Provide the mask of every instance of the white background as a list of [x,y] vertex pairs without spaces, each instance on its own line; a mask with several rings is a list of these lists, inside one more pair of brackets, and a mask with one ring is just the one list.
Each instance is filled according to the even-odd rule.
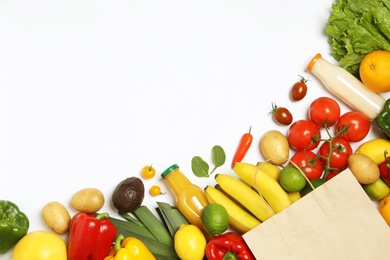
[[[251,126],[254,141],[244,161],[255,163],[263,159],[258,148],[258,143],[263,133],[274,128],[286,133],[288,127],[276,125],[269,114],[272,102],[290,108],[295,120],[305,118],[308,105],[317,97],[331,95],[316,78],[305,70],[307,64],[316,53],[322,53],[324,58],[334,63],[324,30],[333,0],[314,1],[302,0],[284,2],[256,0],[225,1],[219,0],[197,1],[71,0],[65,1],[31,0],[0,0],[0,199],[13,200],[30,218],[30,231],[48,230],[41,218],[41,208],[50,201],[59,201],[67,207],[72,215],[76,212],[69,205],[72,195],[82,188],[91,187],[100,189],[107,199],[103,210],[117,216],[110,202],[112,191],[121,180],[130,176],[140,176],[141,167],[152,163],[158,172],[155,178],[144,182],[146,188],[159,183],[167,194],[154,198],[146,194],[144,203],[154,209],[156,200],[175,203],[169,189],[159,177],[162,171],[174,163],[195,183],[202,187],[215,184],[213,177],[200,179],[194,176],[191,170],[191,158],[197,154],[212,166],[210,149],[215,145],[223,146],[227,157],[226,163],[216,172],[231,173],[230,164],[240,138]],[[299,79],[299,75],[310,77],[308,95],[300,103],[289,100],[289,88]],[[10,259],[10,253],[0,258]],[[341,104],[343,112],[349,109]],[[376,135],[371,132],[367,139]]]

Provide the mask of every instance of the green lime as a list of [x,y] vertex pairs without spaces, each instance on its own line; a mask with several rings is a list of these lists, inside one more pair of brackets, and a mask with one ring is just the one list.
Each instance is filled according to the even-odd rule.
[[369,184],[362,184],[363,188],[368,196],[373,199],[379,201],[390,194],[390,189],[388,185],[380,178],[378,180],[373,183]]
[[300,171],[296,167],[292,165],[288,165],[281,170],[279,177],[279,182],[282,187],[288,192],[295,192],[300,191],[305,187],[306,183],[306,179]]
[[227,211],[223,205],[215,203],[211,203],[206,206],[203,210],[201,214],[201,221],[204,227],[208,233],[214,236],[219,235],[220,235],[225,232],[228,228],[229,224],[229,216]]
[[[314,188],[316,188],[320,186],[321,185],[327,181],[324,179],[317,178],[310,180],[310,181]],[[306,195],[313,190],[309,183],[307,182],[305,186],[301,191],[301,195],[302,197]]]

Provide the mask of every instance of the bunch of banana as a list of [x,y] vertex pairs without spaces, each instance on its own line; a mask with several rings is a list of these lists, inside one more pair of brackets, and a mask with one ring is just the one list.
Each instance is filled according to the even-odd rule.
[[259,191],[259,192],[264,198],[275,213],[277,213],[284,209],[293,203],[293,201],[297,200],[299,195],[295,194],[291,194],[291,197],[280,185],[277,179],[270,176],[276,176],[276,174],[269,174],[265,171],[263,169],[264,162],[261,166],[243,162],[239,162],[234,164],[233,170],[240,178],[252,187]]
[[217,203],[225,207],[228,213],[229,217],[229,225],[239,231],[245,233],[259,225],[262,222],[245,210],[236,203],[221,191],[214,187],[208,185],[204,190],[207,198],[210,203]]

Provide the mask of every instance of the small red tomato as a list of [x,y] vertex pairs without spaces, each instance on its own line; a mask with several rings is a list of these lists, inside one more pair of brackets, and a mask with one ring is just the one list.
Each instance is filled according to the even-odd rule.
[[316,99],[310,104],[310,105],[308,113],[310,120],[311,120],[321,127],[328,127],[332,126],[336,123],[340,116],[340,107],[336,100],[333,99],[328,97],[320,97]]
[[291,158],[291,162],[295,164],[300,168],[301,168],[309,180],[316,179],[321,177],[323,172],[323,163],[320,157],[316,154],[313,152],[309,150],[300,150],[295,153]]
[[321,157],[325,164],[327,160],[329,160],[329,166],[333,169],[335,169],[341,171],[347,166],[348,159],[349,155],[351,155],[353,151],[351,146],[349,142],[343,138],[336,138],[332,140],[332,144],[330,144],[330,139],[329,141],[325,141],[320,147],[318,153]]
[[292,123],[293,119],[293,117],[291,113],[287,108],[283,107],[279,107],[274,103],[272,103],[272,111],[269,113],[272,114],[274,121],[282,125],[289,125]]
[[301,119],[302,120],[295,121],[289,128],[287,133],[287,137],[290,147],[296,150],[312,150],[318,146],[321,140],[321,132],[319,127],[311,120]]
[[306,96],[307,92],[307,86],[306,81],[307,83],[308,79],[304,79],[301,75],[300,77],[301,79],[293,85],[290,92],[290,96],[293,101],[299,101],[303,99]]
[[340,136],[350,142],[358,142],[362,140],[366,137],[370,130],[371,125],[368,117],[364,114],[360,112],[356,111],[350,111],[340,116],[339,120],[336,124],[336,132],[340,132]]

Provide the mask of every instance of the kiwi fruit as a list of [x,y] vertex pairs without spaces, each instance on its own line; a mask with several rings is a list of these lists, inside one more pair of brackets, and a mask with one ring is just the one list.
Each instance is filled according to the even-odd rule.
[[140,178],[136,177],[129,177],[120,182],[116,187],[113,192],[112,197],[112,201],[113,205],[118,211],[125,212],[132,212],[142,205],[145,193],[145,190],[143,182]]

